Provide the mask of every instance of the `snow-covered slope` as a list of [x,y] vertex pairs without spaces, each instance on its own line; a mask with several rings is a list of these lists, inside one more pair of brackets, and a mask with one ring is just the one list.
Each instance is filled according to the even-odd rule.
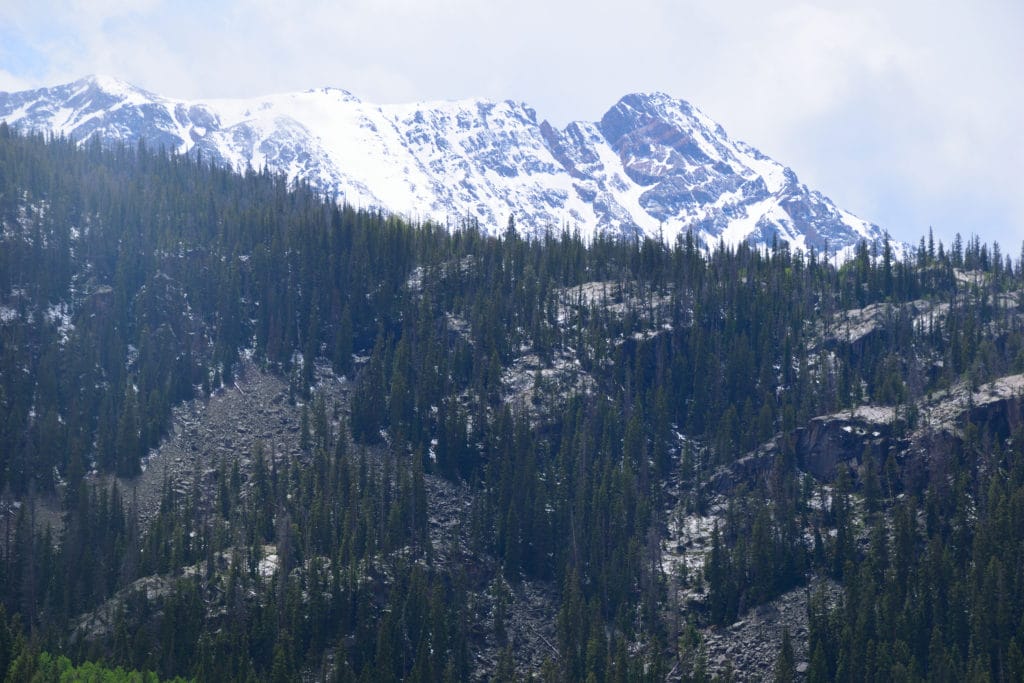
[[0,118],[25,130],[60,133],[82,140],[98,135],[107,140],[138,141],[184,152],[194,151],[238,169],[264,167],[307,182],[328,195],[358,206],[377,207],[409,216],[452,224],[476,220],[485,230],[501,231],[513,214],[521,231],[532,233],[569,228],[588,236],[598,233],[660,235],[667,241],[690,229],[709,242],[770,244],[774,239],[802,249],[849,251],[860,239],[881,240],[881,229],[838,208],[826,197],[800,183],[792,171],[744,143],[732,140],[723,129],[692,105],[660,93],[626,95],[597,122],[575,122],[560,130],[537,118],[536,112],[522,103],[473,100],[392,105],[367,104],[346,91],[331,88],[245,100],[180,101],[162,97],[109,77],[90,77],[67,85],[0,95]]

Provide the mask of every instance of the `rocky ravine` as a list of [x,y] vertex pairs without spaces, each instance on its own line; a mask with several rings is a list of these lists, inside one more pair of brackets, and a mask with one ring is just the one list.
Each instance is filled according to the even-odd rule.
[[[234,386],[220,388],[209,397],[195,399],[175,408],[172,434],[146,458],[144,473],[132,479],[119,479],[118,485],[137,509],[142,529],[157,515],[165,486],[184,496],[198,486],[202,492],[215,486],[219,465],[238,458],[243,481],[248,480],[253,449],[261,442],[269,458],[281,460],[302,455],[300,440],[302,404],[289,400],[289,386],[284,379],[261,369],[250,361],[242,362]],[[469,519],[475,497],[470,487],[428,473],[425,477],[429,516],[429,532],[434,566],[443,572],[461,565],[472,570],[467,572],[473,660],[476,680],[488,680],[506,643],[511,646],[518,671],[524,676],[535,671],[546,658],[556,658],[554,625],[557,612],[557,591],[555,585],[507,581],[500,575],[500,564],[492,557],[475,554],[469,541]],[[179,575],[144,576],[93,611],[79,616],[74,622],[72,640],[109,637],[119,610],[134,595],[144,594],[157,612],[173,590]],[[317,392],[324,396],[329,414],[348,412],[350,384],[344,377],[338,379],[325,365],[318,368]],[[499,599],[505,603],[507,641],[497,641],[492,627]],[[365,448],[370,466],[379,466],[390,450],[385,446]],[[263,548],[266,581],[272,578],[277,549],[269,545]],[[215,590],[207,607],[212,619],[220,612]],[[205,575],[203,566],[185,567],[183,575]],[[218,558],[218,571],[226,571],[230,557],[225,554]],[[388,582],[388,571],[379,567],[374,580]],[[105,477],[93,481],[110,485],[114,479]],[[306,673],[312,679],[322,672],[310,669]]]
[[[213,483],[220,462],[229,464],[234,457],[239,457],[241,471],[248,472],[250,455],[259,440],[271,458],[282,458],[300,454],[299,434],[301,421],[301,404],[288,401],[288,385],[279,377],[260,370],[250,362],[244,362],[240,367],[235,385],[220,389],[207,398],[193,400],[174,408],[173,433],[144,460],[144,472],[134,479],[122,480],[120,484],[129,497],[134,497],[143,527],[156,514],[165,482],[178,493],[186,495],[198,477],[201,486]],[[346,386],[344,381],[333,380],[335,400],[344,399]]]

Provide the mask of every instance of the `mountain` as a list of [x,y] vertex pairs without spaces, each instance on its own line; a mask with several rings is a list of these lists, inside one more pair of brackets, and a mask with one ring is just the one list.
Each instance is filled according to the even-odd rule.
[[479,100],[388,105],[367,104],[345,90],[327,88],[260,98],[195,102],[165,98],[112,78],[93,76],[66,85],[0,95],[0,118],[26,131],[60,133],[83,141],[93,136],[130,143],[140,140],[183,153],[196,152],[239,170],[250,167],[284,174],[356,206],[381,208],[410,217],[451,224],[471,220],[496,233],[513,217],[523,232],[536,234],[568,227],[584,234],[659,235],[668,240],[691,229],[708,244],[749,242],[766,246],[776,239],[797,248],[849,252],[861,240],[884,240],[882,229],[837,207],[830,199],[800,183],[793,171],[746,144],[729,138],[724,129],[691,104],[660,93],[625,95],[597,122],[574,122],[558,130],[523,103]]
[[[488,238],[472,227],[451,231],[345,205],[269,173],[239,174],[191,155],[168,155],[145,145],[108,147],[0,127],[0,680],[126,679],[124,669],[148,670],[145,680],[250,681],[671,681],[1024,680],[1024,264],[976,238],[930,244],[896,263],[858,250],[846,268],[783,249],[702,251],[693,241],[581,240],[565,233],[538,240]],[[125,668],[107,675],[89,661]]]

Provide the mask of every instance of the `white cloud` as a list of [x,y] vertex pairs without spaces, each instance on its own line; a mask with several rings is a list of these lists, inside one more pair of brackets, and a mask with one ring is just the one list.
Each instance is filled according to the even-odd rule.
[[0,92],[7,92],[16,91],[31,87],[31,83],[1,68],[0,69]]

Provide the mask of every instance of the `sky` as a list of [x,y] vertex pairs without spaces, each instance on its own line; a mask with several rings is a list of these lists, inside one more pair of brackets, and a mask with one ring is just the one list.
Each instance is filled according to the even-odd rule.
[[691,102],[725,127],[731,137],[745,141],[794,169],[802,181],[832,198],[840,206],[887,229],[896,238],[914,243],[930,229],[948,243],[956,232],[998,242],[1013,255],[1024,240],[1024,130],[1021,111],[1024,104],[1024,1],[998,0],[946,3],[919,0],[793,1],[787,0],[653,0],[562,2],[555,0],[99,0],[0,0],[0,92],[60,84],[91,74],[112,75],[167,97],[194,99],[255,96],[327,86],[345,88],[368,102],[386,103],[478,97],[524,101],[555,125],[600,118],[623,94],[658,90]]

